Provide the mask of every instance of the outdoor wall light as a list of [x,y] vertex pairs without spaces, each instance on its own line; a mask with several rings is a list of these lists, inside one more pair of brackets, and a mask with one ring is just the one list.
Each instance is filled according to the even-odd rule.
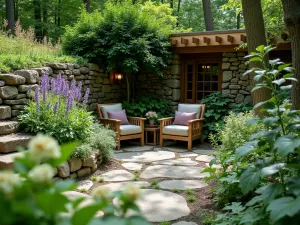
[[210,68],[210,65],[202,65],[202,68],[205,69],[205,68],[208,69]]
[[123,79],[123,74],[119,73],[115,73],[115,80],[120,81]]

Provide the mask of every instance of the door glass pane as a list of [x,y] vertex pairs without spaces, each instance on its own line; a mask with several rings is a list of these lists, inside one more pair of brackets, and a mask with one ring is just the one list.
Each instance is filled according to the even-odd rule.
[[192,90],[192,82],[188,82],[187,89],[188,90]]
[[210,81],[210,76],[211,78],[210,74],[207,74],[204,76],[205,80],[206,81]]
[[187,79],[189,80],[187,81],[192,81],[192,78],[193,74],[192,73],[188,73]]
[[203,91],[203,83],[202,82],[198,82],[198,91]]
[[204,76],[202,74],[198,74],[198,81],[203,81]]
[[210,91],[210,84],[211,83],[207,82],[205,83],[204,84],[204,90],[209,91]]
[[187,99],[192,99],[192,91],[187,91]]
[[193,65],[191,64],[190,63],[187,67],[187,71],[188,73],[192,73],[193,71]]
[[218,91],[218,83],[214,82],[212,84],[212,91]]
[[197,100],[201,100],[203,97],[203,92],[197,92]]
[[218,74],[212,74],[212,81],[218,81]]

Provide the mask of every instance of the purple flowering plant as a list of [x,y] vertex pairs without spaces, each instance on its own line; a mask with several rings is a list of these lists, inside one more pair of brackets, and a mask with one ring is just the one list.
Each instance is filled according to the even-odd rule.
[[40,86],[32,93],[33,99],[28,104],[18,118],[22,127],[28,132],[36,133],[41,132],[52,136],[58,140],[61,143],[77,140],[84,140],[90,135],[90,127],[93,121],[91,114],[87,110],[88,97],[90,92],[88,87],[83,94],[82,82],[81,81],[77,83],[73,80],[69,82],[59,74],[56,78],[52,78],[45,74],[40,79]]

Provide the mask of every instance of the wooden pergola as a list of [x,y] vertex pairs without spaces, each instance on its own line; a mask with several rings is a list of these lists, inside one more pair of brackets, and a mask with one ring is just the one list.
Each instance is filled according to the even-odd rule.
[[[173,52],[178,54],[201,53],[228,52],[237,52],[236,47],[240,46],[241,44],[245,44],[247,41],[246,30],[228,30],[226,31],[217,31],[199,32],[183,33],[175,34],[171,35],[171,41]],[[285,50],[290,49],[290,44],[281,44],[276,48],[279,50]],[[239,49],[239,51],[247,51],[247,47],[242,49]]]

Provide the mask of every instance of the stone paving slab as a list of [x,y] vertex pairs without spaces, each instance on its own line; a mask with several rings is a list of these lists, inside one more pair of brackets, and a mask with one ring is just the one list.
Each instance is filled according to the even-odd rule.
[[208,163],[215,157],[211,156],[205,155],[201,155],[197,157],[196,160],[199,161]]
[[193,189],[199,189],[208,186],[208,184],[206,184],[204,180],[165,180],[158,183],[158,184],[161,189],[166,189],[171,190],[176,189],[180,190]]
[[125,151],[136,152],[138,152],[149,151],[153,149],[153,146],[127,146],[123,148],[120,148]]
[[151,164],[160,165],[168,165],[185,166],[193,166],[198,165],[198,163],[194,161],[189,158],[177,158],[179,159],[174,159],[159,161],[154,162]]
[[201,155],[214,154],[215,151],[214,150],[210,150],[196,149],[197,150],[193,150],[193,152]]
[[93,182],[89,180],[83,180],[78,182],[77,190],[88,190],[93,186]]
[[191,152],[184,152],[179,154],[181,158],[182,157],[197,157],[198,155],[198,154]]
[[188,150],[187,145],[186,147],[178,146],[166,146],[168,147],[163,147],[164,150],[168,150],[169,151],[178,153],[187,152]]
[[144,179],[157,178],[161,177],[172,178],[203,178],[210,175],[207,173],[201,173],[203,169],[204,168],[189,166],[174,166],[160,165],[156,165],[154,166],[150,166],[145,170],[141,173],[140,178]]
[[100,175],[100,177],[104,178],[104,181],[117,181],[115,182],[121,181],[125,181],[132,180],[134,177],[134,175],[129,172],[125,170],[113,170],[111,171],[110,171]]
[[181,196],[177,194],[165,191],[160,190],[146,189],[142,189],[141,192],[141,198],[137,202],[137,204],[141,210],[142,213],[148,221],[153,222],[158,222],[175,220],[182,217],[190,215],[190,209],[188,208],[186,200]]
[[110,191],[120,191],[124,189],[127,185],[131,185],[135,186],[139,188],[143,188],[151,186],[150,185],[150,183],[143,181],[133,181],[131,182],[125,182],[115,183],[111,183],[103,185],[102,186],[102,187],[106,187],[109,188]]
[[115,158],[118,160],[121,160],[125,162],[141,162],[139,163],[146,162],[150,162],[169,159],[175,158],[175,153],[167,151],[152,151],[150,152],[132,152],[116,154]]
[[181,221],[179,222],[174,223],[171,225],[198,225],[196,223],[192,222]]
[[125,163],[121,164],[122,166],[128,170],[134,170],[132,171],[137,170],[141,170],[143,166],[143,164],[139,163],[135,163],[127,162],[129,163]]

